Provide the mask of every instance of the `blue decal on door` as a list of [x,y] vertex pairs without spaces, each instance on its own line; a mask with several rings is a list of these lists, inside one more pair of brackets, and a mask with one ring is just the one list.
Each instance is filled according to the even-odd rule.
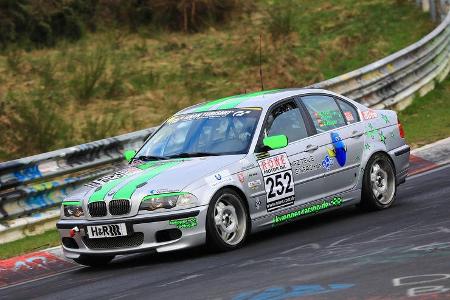
[[327,148],[328,155],[331,157],[335,157],[338,163],[341,167],[345,165],[346,161],[346,158],[347,148],[345,144],[342,140],[338,133],[334,132],[331,132],[330,134],[333,147],[333,149],[331,149]]

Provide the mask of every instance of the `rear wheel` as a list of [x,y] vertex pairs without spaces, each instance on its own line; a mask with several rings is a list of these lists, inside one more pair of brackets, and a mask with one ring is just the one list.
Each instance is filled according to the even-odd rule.
[[231,250],[239,247],[243,245],[247,237],[249,229],[248,214],[244,201],[234,190],[226,188],[214,196],[210,203],[207,214],[206,226],[207,238],[207,244],[211,249],[222,251]]
[[77,258],[73,260],[79,264],[80,264],[91,267],[101,267],[105,266],[109,263],[111,262],[114,257],[115,256],[94,256],[82,254]]
[[396,195],[396,180],[394,167],[389,158],[385,154],[377,153],[369,159],[364,173],[361,204],[361,208],[368,210],[381,210],[390,207],[394,202]]

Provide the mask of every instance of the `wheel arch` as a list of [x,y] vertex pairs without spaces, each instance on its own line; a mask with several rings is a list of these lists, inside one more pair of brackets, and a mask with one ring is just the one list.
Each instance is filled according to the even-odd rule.
[[224,186],[223,186],[214,193],[212,197],[214,197],[219,193],[226,189],[230,189],[234,191],[243,199],[245,207],[246,207],[247,211],[247,219],[249,228],[249,232],[251,232],[251,227],[250,209],[248,199],[244,192],[238,187],[234,185],[226,185]]
[[[392,158],[389,154],[389,153],[383,150],[378,150],[374,152],[368,157],[365,167],[367,164],[372,158],[373,157],[378,154],[381,154],[387,157],[391,164],[393,168],[394,172],[395,175],[396,173],[396,167],[394,162]],[[366,169],[366,168],[367,167],[363,168]]]

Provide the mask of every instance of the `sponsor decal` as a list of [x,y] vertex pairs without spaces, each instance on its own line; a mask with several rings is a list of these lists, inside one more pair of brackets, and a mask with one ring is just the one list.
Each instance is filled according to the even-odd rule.
[[259,180],[256,180],[248,182],[248,187],[252,189],[256,189],[257,187],[261,185],[261,180],[257,179]]
[[350,122],[354,121],[354,117],[352,113],[350,111],[346,111],[345,113],[344,111],[344,115],[347,121]]
[[368,120],[377,118],[378,116],[377,112],[373,110],[369,110],[371,109],[364,111],[362,111],[362,116],[364,120]]
[[293,177],[291,166],[286,153],[276,155],[257,161],[263,174],[263,179],[267,198],[266,205],[267,211],[271,211],[294,204],[295,199],[295,195]]
[[386,143],[386,138],[382,130],[379,130],[378,133],[381,143],[382,141],[385,145]]
[[249,179],[249,180],[259,176],[259,174],[256,170],[255,172],[248,173],[248,175],[247,175]]
[[180,190],[166,189],[153,189],[148,192],[148,195],[154,195],[163,194],[174,193],[178,193],[179,191]]
[[89,183],[85,184],[85,186],[93,188],[98,187],[106,183],[122,178],[122,177],[140,172],[140,170],[133,167],[132,168],[128,168],[121,170],[117,171],[112,174],[104,176]]
[[324,127],[333,126],[337,125],[339,120],[342,120],[341,114],[339,111],[333,110],[330,110],[326,111],[314,112],[314,118],[315,116],[317,122],[320,127]]
[[233,182],[233,179],[231,175],[229,170],[224,170],[222,171],[212,175],[205,178],[205,180],[211,187],[215,187],[222,184],[230,182]]
[[331,132],[330,134],[333,147],[333,149],[331,149],[327,147],[328,156],[330,157],[334,157],[337,161],[338,163],[341,167],[345,165],[346,161],[347,153],[347,148],[345,144],[342,140],[338,133],[334,132]]
[[366,136],[372,138],[373,140],[377,131],[373,126],[374,125],[370,124],[369,123],[368,128],[366,131]]
[[299,175],[299,174],[317,170],[321,168],[321,164],[317,162],[315,162],[315,158],[313,156],[309,156],[309,157],[299,159],[292,162],[293,168],[294,166],[294,171],[295,175]]
[[384,120],[386,124],[389,124],[390,123],[389,119],[386,115],[382,114],[381,115],[382,119]]
[[342,205],[343,201],[343,197],[334,197],[334,198],[330,200],[326,200],[322,201],[323,202],[319,204],[315,204],[307,206],[295,211],[281,215],[276,215],[278,216],[273,217],[272,222],[273,225],[289,221],[290,220],[297,218],[297,217],[314,213],[333,207],[336,207]]
[[328,156],[327,154],[322,162],[322,167],[328,171],[330,170],[334,163],[333,160],[333,158]]
[[256,167],[254,163],[249,161],[250,160],[243,158],[245,159],[240,160],[239,163],[240,163],[243,170],[250,168]]
[[241,172],[237,174],[237,176],[240,182],[243,183],[245,182],[245,178],[243,172]]
[[370,150],[371,148],[370,144],[369,143],[365,143],[365,147],[364,145],[365,149],[366,150]]
[[177,227],[179,229],[187,229],[195,227],[198,225],[196,217],[192,217],[184,219],[171,220],[169,221],[169,225],[173,225]]
[[262,205],[260,198],[257,198],[255,201],[255,207],[258,211],[261,207]]
[[231,116],[237,118],[251,115],[255,116],[260,114],[260,112],[253,110],[236,110],[233,109],[229,110],[218,110],[201,112],[185,114],[175,115],[170,118],[165,122],[168,124],[172,124],[180,122],[187,121],[206,119],[210,119],[221,118]]

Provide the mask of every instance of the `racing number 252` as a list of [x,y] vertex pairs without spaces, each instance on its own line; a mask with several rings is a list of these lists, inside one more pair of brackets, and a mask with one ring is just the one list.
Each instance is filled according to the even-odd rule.
[[[266,178],[265,181],[265,185],[269,187],[268,199],[273,198],[277,196],[277,194],[280,196],[286,193],[286,194],[291,193],[293,192],[292,183],[292,176],[290,172],[289,171],[287,172],[275,174]],[[276,186],[276,194],[274,190],[274,189]]]

